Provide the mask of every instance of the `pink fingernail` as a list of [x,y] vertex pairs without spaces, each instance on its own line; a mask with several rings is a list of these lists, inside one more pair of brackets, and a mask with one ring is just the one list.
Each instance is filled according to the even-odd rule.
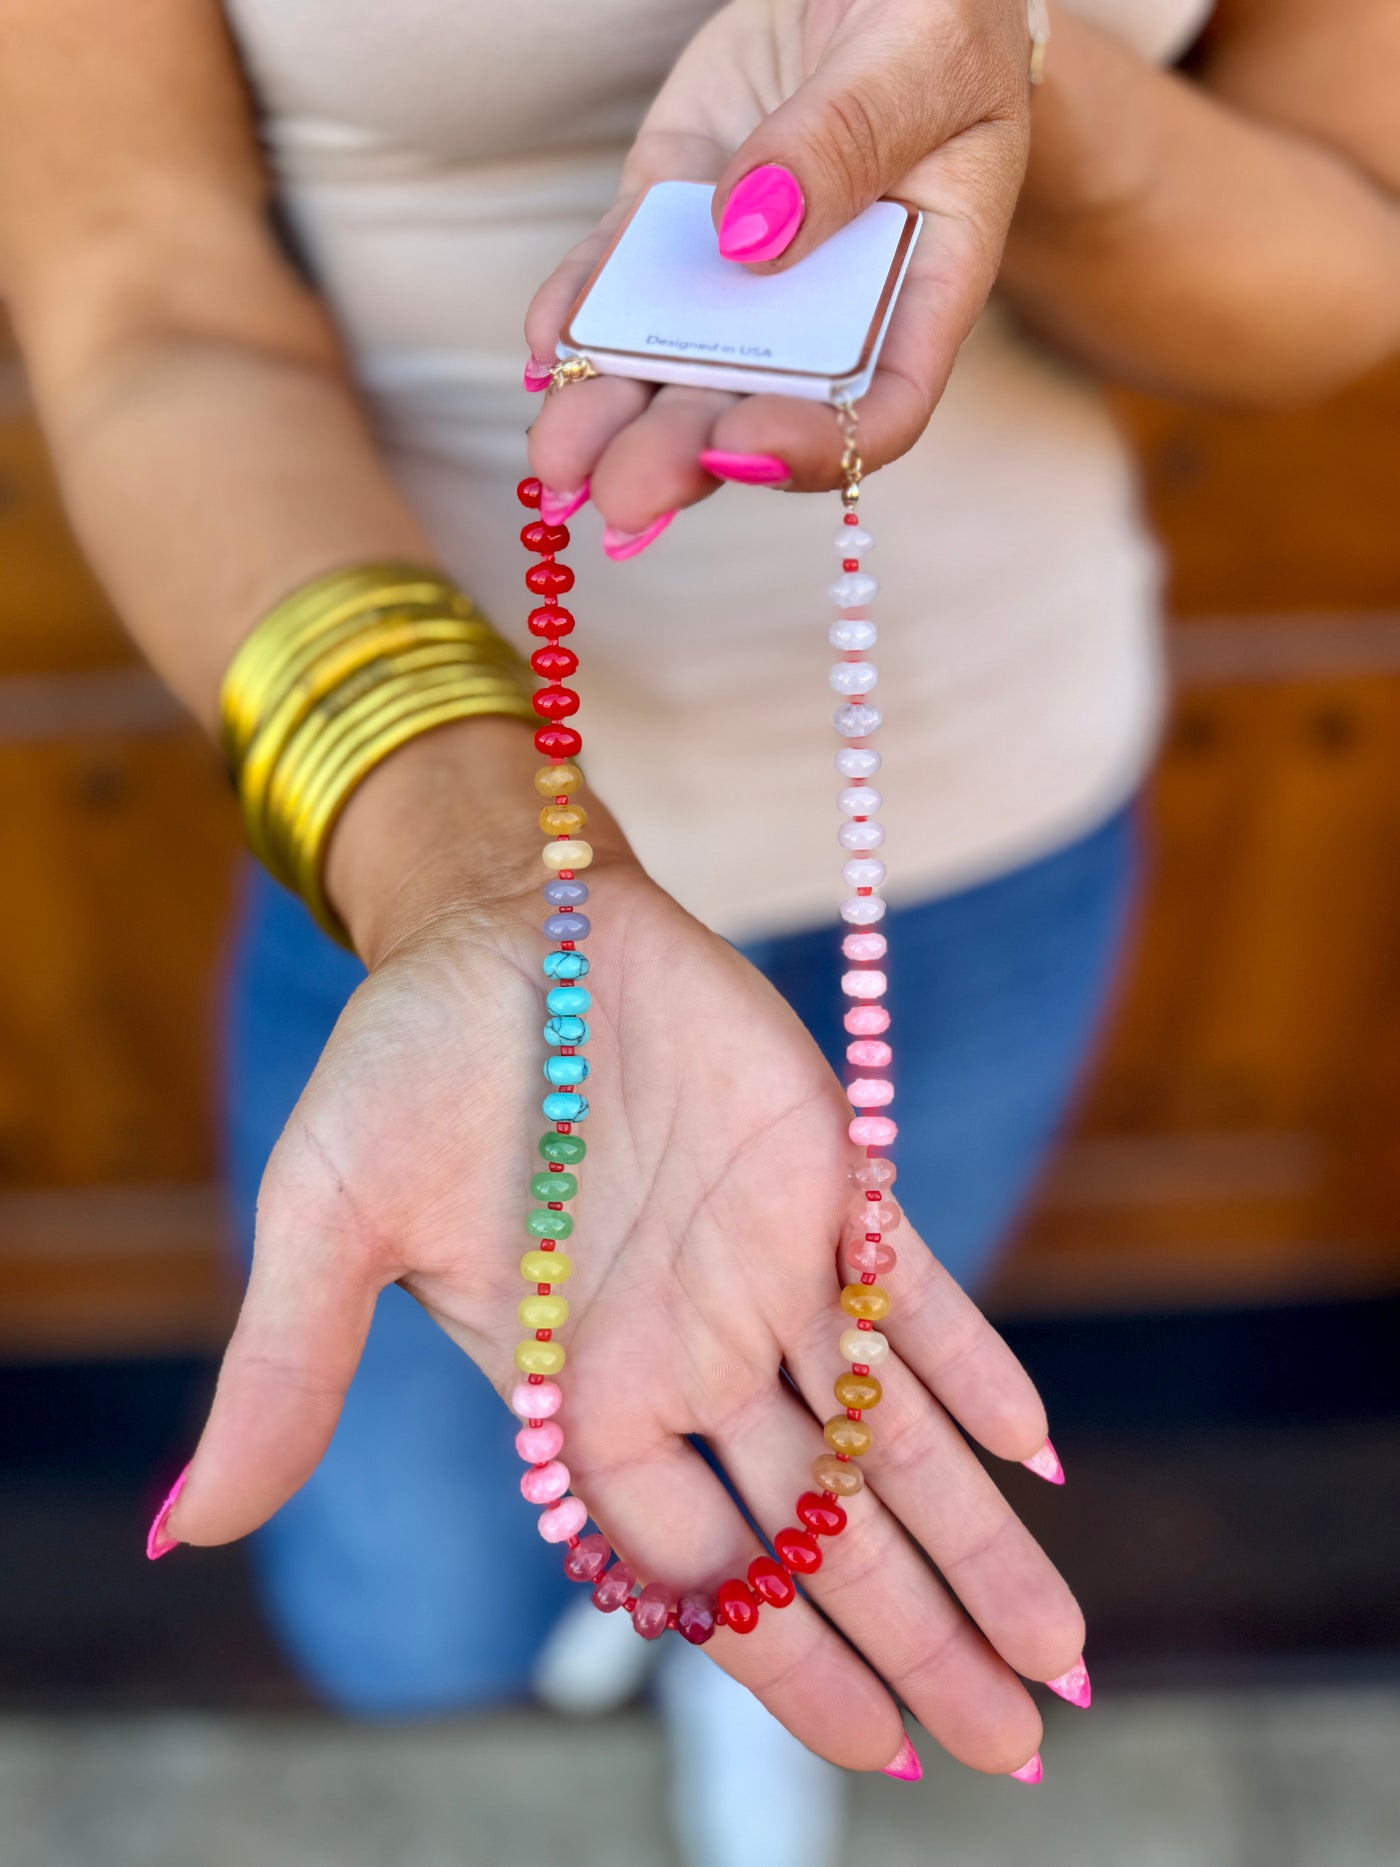
[[890,1763],[883,1767],[881,1773],[901,1781],[914,1782],[920,1780],[923,1773],[920,1761],[910,1739],[906,1733],[898,1750]]
[[610,525],[606,527],[603,536],[603,548],[606,555],[614,561],[623,561],[634,557],[650,545],[660,533],[668,527],[676,515],[675,510],[663,514],[642,531],[630,534]]
[[1089,1675],[1082,1655],[1072,1667],[1061,1675],[1045,1682],[1049,1689],[1074,1706],[1085,1709],[1091,1707],[1092,1693]]
[[757,168],[741,179],[729,196],[722,215],[719,230],[719,251],[723,257],[748,264],[774,259],[789,247],[801,224],[805,210],[803,194],[795,176],[785,167],[770,164]]
[[774,484],[791,478],[791,471],[786,462],[777,457],[758,454],[742,454],[707,448],[699,454],[699,462],[706,471],[718,479],[749,484]]
[[1043,1777],[1043,1769],[1041,1755],[1037,1752],[1028,1763],[1016,1770],[1008,1773],[1011,1779],[1029,1785],[1039,1784]]
[[146,1543],[146,1553],[149,1560],[157,1560],[179,1546],[179,1539],[167,1535],[165,1527],[185,1485],[190,1467],[188,1463],[178,1477],[151,1524]]
[[1051,1484],[1064,1485],[1065,1475],[1059,1459],[1048,1437],[1041,1449],[1030,1458],[1022,1462],[1023,1466]]
[[549,524],[561,524],[574,514],[589,499],[590,482],[586,479],[579,488],[561,491],[542,485],[538,511],[542,520]]
[[549,386],[555,359],[541,358],[532,353],[528,360],[523,373],[523,387],[531,393],[539,393]]

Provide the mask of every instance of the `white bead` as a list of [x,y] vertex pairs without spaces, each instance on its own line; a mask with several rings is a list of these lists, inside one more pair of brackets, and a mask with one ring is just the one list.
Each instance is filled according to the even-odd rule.
[[862,652],[874,646],[878,638],[878,631],[874,623],[864,618],[839,618],[830,626],[828,638],[830,645],[837,650]]
[[882,762],[881,753],[870,748],[841,747],[834,756],[835,768],[840,775],[849,779],[870,778],[880,769]]
[[850,527],[842,525],[833,539],[834,548],[840,558],[859,557],[874,546],[873,535],[863,527],[855,526]]
[[879,811],[883,803],[882,793],[870,785],[853,785],[840,791],[836,799],[838,808],[844,815],[852,816],[872,817]]
[[867,704],[849,704],[837,709],[833,716],[833,725],[838,733],[847,738],[863,737],[879,729],[882,723],[882,714],[877,707]]
[[838,1345],[839,1354],[843,1360],[852,1363],[873,1366],[885,1360],[890,1352],[887,1338],[877,1330],[863,1331],[852,1327],[841,1334]]
[[879,590],[878,581],[872,575],[862,572],[844,572],[829,586],[828,595],[837,606],[844,609],[862,606],[874,600]]
[[878,683],[878,672],[869,662],[843,662],[832,664],[829,674],[829,684],[834,691],[843,695],[866,694]]
[[847,822],[838,827],[837,838],[839,845],[846,850],[872,850],[881,847],[885,839],[885,829],[877,822]]
[[851,925],[871,925],[883,919],[886,911],[886,904],[883,898],[877,895],[867,896],[853,896],[842,902],[840,909],[841,918]]
[[881,887],[886,878],[886,866],[881,859],[867,857],[848,860],[842,868],[842,879],[847,886],[853,889]]

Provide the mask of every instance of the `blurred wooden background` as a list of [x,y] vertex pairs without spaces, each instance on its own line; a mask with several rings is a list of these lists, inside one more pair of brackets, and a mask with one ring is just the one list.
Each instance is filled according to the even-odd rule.
[[[1152,875],[1118,1011],[1083,1107],[999,1280],[997,1300],[1020,1311],[1272,1301],[1400,1287],[1400,531],[1393,512],[1400,369],[1393,369],[1316,412],[1267,418],[1209,416],[1122,398],[1170,554],[1178,701],[1150,804]],[[0,870],[0,1355],[126,1355],[207,1347],[221,1339],[234,1300],[222,1270],[212,1096],[215,1092],[213,995],[239,840],[232,803],[211,754],[135,659],[70,545],[12,354],[0,351]]]

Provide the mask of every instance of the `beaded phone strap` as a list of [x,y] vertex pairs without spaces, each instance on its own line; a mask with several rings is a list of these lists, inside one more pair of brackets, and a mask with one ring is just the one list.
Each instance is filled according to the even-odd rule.
[[[868,743],[882,719],[869,697],[878,675],[865,657],[878,635],[866,612],[879,587],[860,562],[875,542],[856,516],[862,470],[852,408],[840,403],[844,520],[835,542],[842,566],[828,592],[838,611],[828,637],[839,657],[831,668],[840,792],[844,938],[847,1058],[855,1073],[845,1089],[854,1112],[847,1132],[863,1155],[850,1169],[859,1202],[841,1249],[851,1278],[839,1294],[845,1321],[838,1352],[848,1367],[834,1382],[840,1410],[823,1427],[828,1449],[811,1466],[812,1485],[796,1501],[797,1524],[780,1529],[742,1577],[677,1594],[658,1580],[643,1584],[598,1531],[583,1535],[589,1515],[560,1456],[565,1438],[558,1420],[565,1349],[556,1337],[569,1312],[561,1291],[573,1267],[562,1245],[574,1232],[569,1208],[587,1143],[575,1130],[590,1113],[585,1096],[589,960],[578,948],[589,936],[588,887],[578,876],[592,861],[592,849],[580,836],[587,813],[573,798],[584,779],[575,762],[583,737],[569,721],[579,708],[579,693],[563,683],[578,669],[578,655],[561,640],[574,632],[575,618],[558,600],[572,589],[575,574],[557,556],[570,543],[567,527],[534,518],[520,531],[522,545],[539,560],[526,571],[526,587],[541,601],[528,618],[529,632],[542,640],[529,665],[546,683],[534,695],[537,749],[549,761],[535,775],[546,866],[544,934],[557,945],[544,957],[548,1091],[541,1106],[550,1126],[538,1143],[544,1166],[529,1182],[536,1205],[525,1222],[532,1241],[519,1266],[532,1291],[519,1304],[519,1319],[529,1333],[514,1351],[519,1380],[509,1402],[522,1422],[515,1445],[528,1466],[520,1484],[526,1500],[542,1507],[538,1527],[546,1541],[566,1544],[565,1574],[592,1587],[592,1600],[602,1612],[629,1611],[638,1635],[651,1640],[673,1627],[694,1645],[704,1644],[720,1623],[743,1635],[755,1629],[762,1607],[783,1608],[796,1597],[796,1580],[822,1566],[818,1537],[837,1535],[848,1523],[843,1503],[864,1488],[858,1461],[873,1441],[865,1414],[880,1402],[882,1389],[874,1370],[890,1351],[876,1325],[892,1306],[877,1278],[895,1267],[895,1250],[885,1241],[902,1216],[885,1195],[897,1172],[886,1152],[898,1130],[885,1110],[892,1099],[883,959],[883,830],[874,819],[882,800],[871,782],[882,761]],[[538,508],[542,485],[530,477],[516,489],[523,507]]]

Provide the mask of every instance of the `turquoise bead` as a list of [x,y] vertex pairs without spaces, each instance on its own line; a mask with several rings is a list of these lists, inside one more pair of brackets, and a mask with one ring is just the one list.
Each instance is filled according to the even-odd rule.
[[543,969],[546,976],[552,979],[574,980],[585,975],[589,969],[589,961],[584,955],[576,951],[559,950],[547,954],[543,961]]
[[546,1006],[551,1014],[564,1015],[574,1015],[586,1013],[591,1008],[591,992],[583,986],[565,986],[552,987],[546,994]]
[[590,1036],[589,1025],[584,1019],[574,1016],[550,1017],[544,1028],[544,1038],[548,1044],[577,1046],[588,1043]]
[[563,1202],[572,1199],[577,1192],[578,1182],[573,1174],[566,1172],[541,1172],[532,1176],[529,1187],[530,1195],[537,1200],[548,1202]]
[[575,1093],[557,1091],[546,1095],[542,1103],[542,1111],[548,1120],[559,1122],[577,1122],[586,1119],[590,1106],[584,1097]]
[[526,1220],[527,1231],[535,1237],[561,1239],[569,1237],[573,1229],[573,1219],[566,1213],[557,1213],[541,1208],[531,1212]]
[[580,1084],[588,1076],[590,1067],[586,1059],[579,1056],[555,1056],[545,1060],[543,1070],[546,1080],[556,1086],[568,1086]]
[[538,1150],[543,1159],[572,1167],[583,1161],[587,1152],[587,1143],[580,1135],[561,1135],[554,1132],[547,1132],[539,1139]]

